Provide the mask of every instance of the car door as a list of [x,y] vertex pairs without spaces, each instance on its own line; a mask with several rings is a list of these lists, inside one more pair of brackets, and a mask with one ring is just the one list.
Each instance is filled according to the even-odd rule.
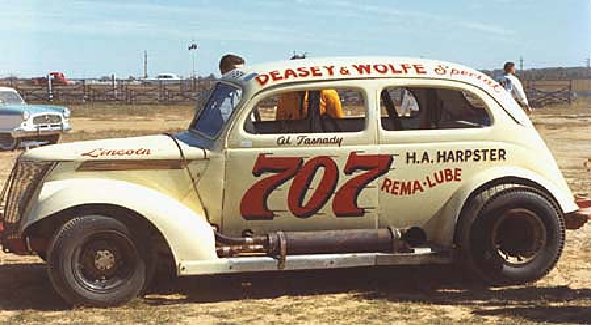
[[[227,139],[222,230],[228,234],[263,233],[281,230],[288,231],[299,231],[329,229],[374,228],[377,224],[377,194],[375,181],[367,178],[352,180],[360,176],[359,171],[368,172],[369,161],[376,160],[371,155],[378,151],[375,141],[376,132],[369,115],[369,102],[364,87],[350,82],[326,83],[303,86],[294,86],[260,94],[250,101],[235,121]],[[307,117],[302,119],[282,120],[278,111],[287,109],[283,107],[292,95],[296,100],[299,94],[307,94]],[[343,116],[339,118],[321,114],[325,93],[334,91],[338,94]],[[318,119],[312,118],[312,112],[318,112]]]
[[[381,208],[378,225],[402,228],[413,227],[421,227],[427,229],[438,230],[441,211],[458,188],[474,174],[487,166],[506,160],[506,153],[499,143],[493,142],[493,130],[492,99],[480,89],[459,83],[426,80],[422,82],[396,82],[384,84],[381,93],[381,108],[382,114],[378,128],[381,153],[389,153],[396,157],[392,170],[380,179],[379,192],[379,203]],[[406,109],[400,107],[410,101],[417,102]]]

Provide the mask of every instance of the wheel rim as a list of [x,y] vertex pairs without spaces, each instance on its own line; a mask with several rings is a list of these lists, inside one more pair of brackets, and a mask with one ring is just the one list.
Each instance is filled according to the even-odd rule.
[[80,247],[77,248],[72,258],[72,265],[74,276],[79,285],[90,291],[101,293],[107,293],[119,287],[128,281],[134,273],[138,260],[133,243],[126,235],[115,232],[108,232],[94,234],[87,238]]
[[492,230],[492,246],[496,251],[500,259],[504,260],[506,264],[513,266],[522,266],[528,264],[534,260],[545,246],[546,240],[546,229],[544,224],[537,214],[530,210],[520,208],[516,208],[505,211],[497,221]]

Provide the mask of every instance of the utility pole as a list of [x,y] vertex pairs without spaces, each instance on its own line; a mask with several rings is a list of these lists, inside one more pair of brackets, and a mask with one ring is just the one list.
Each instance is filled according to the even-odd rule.
[[586,62],[586,67],[590,68],[590,58],[588,58],[584,61]]
[[520,56],[520,71],[523,71],[524,67],[524,61],[523,56]]
[[143,55],[143,77],[145,80],[148,76],[147,71],[147,52],[148,51],[144,50]]

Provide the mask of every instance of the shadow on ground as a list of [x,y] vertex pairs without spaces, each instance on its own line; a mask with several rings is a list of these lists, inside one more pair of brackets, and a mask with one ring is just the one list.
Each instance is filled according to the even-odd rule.
[[[322,294],[352,294],[353,298],[363,300],[448,305],[464,305],[476,308],[471,312],[478,316],[519,316],[536,322],[559,323],[591,323],[589,300],[591,296],[591,289],[572,289],[567,287],[541,286],[529,285],[499,288],[490,288],[470,280],[453,267],[443,266],[418,266],[414,267],[384,267],[315,271],[287,272],[269,272],[229,275],[185,277],[177,279],[161,279],[150,289],[142,302],[146,305],[175,305],[193,303],[211,303],[247,299],[272,299],[287,295],[302,296]],[[0,266],[0,310],[37,310],[48,311],[69,309],[55,292],[47,276],[44,265],[38,264],[10,264]],[[181,295],[171,297],[172,293]]]

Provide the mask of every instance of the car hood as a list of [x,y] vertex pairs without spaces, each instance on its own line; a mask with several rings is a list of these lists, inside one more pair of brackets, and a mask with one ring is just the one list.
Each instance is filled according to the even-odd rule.
[[185,159],[202,159],[207,157],[207,151],[200,148],[191,148],[179,143],[176,139],[166,134],[136,137],[106,139],[58,144],[36,148],[26,151],[22,157],[25,160],[54,161],[124,160],[144,160],[167,159],[181,159],[181,151],[183,151]]
[[16,112],[20,113],[24,112],[28,112],[32,114],[41,113],[46,113],[50,112],[55,113],[61,113],[66,112],[67,108],[62,106],[44,105],[39,105],[17,104],[4,104],[0,106],[0,114],[3,112],[12,112],[12,113]]

